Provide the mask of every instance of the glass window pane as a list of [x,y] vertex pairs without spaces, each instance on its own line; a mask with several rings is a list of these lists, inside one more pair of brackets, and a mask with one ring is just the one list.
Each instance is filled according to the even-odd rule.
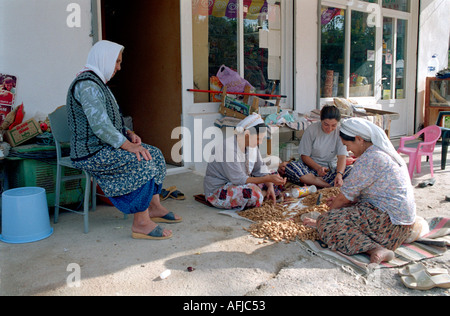
[[386,8],[401,11],[406,12],[410,12],[410,0],[383,0],[383,8]]
[[350,71],[351,75],[350,80],[350,97],[361,97],[374,96],[375,64],[375,40],[376,28],[367,26],[368,14],[363,12],[353,11],[351,22],[352,27],[351,34],[351,54]]
[[383,31],[383,53],[382,76],[382,100],[389,100],[393,98],[392,91],[392,72],[393,68],[394,38],[394,20],[391,18],[384,18]]
[[407,60],[406,61],[407,38],[407,21],[398,19],[397,22],[397,48],[396,71],[396,99],[405,99],[405,80],[406,76],[405,72]]
[[271,6],[264,0],[244,0],[244,57],[245,71],[244,69],[245,78],[255,89],[259,93],[271,93],[273,81],[281,79],[281,6],[280,1]]
[[332,97],[344,97],[344,77],[345,55],[345,20],[346,10],[327,7],[322,7],[321,24],[322,40],[321,47],[321,97],[325,98]]
[[[194,88],[204,90],[216,90],[215,87],[221,85],[214,79],[221,65],[225,65],[233,69],[237,70],[237,62],[238,58],[237,53],[238,42],[237,25],[237,0],[224,1],[192,0],[193,6],[193,48]],[[195,93],[195,103],[204,102],[215,101],[212,95],[200,93]]]
[[[207,90],[220,90],[221,85],[216,76],[221,64],[240,72],[238,61],[244,57],[244,75],[257,92],[266,93],[274,92],[280,95],[281,77],[282,51],[281,46],[282,30],[281,1],[253,0],[243,0],[244,21],[239,21],[239,0],[192,0],[193,13],[194,84],[196,89]],[[213,95],[195,93],[195,103],[212,101],[218,101]],[[241,37],[239,33],[239,23],[243,23],[243,41],[239,43]],[[245,56],[238,56],[241,45]]]

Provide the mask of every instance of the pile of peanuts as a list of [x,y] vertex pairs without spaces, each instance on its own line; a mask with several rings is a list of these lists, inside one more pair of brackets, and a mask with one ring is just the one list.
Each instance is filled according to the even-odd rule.
[[296,223],[290,220],[286,220],[284,221],[264,221],[256,223],[251,225],[249,229],[246,229],[251,235],[257,238],[268,239],[272,240],[276,242],[282,242],[283,240],[287,243],[294,241],[298,238],[302,240],[308,240],[311,238],[315,238],[315,234],[317,234],[314,228],[307,227],[301,224]]
[[[265,203],[262,207],[240,212],[239,215],[255,222],[247,229],[243,228],[250,233],[254,237],[266,240],[271,240],[278,243],[283,241],[289,243],[298,239],[302,241],[309,240],[318,240],[319,237],[316,229],[303,225],[301,218],[302,215],[313,212],[317,212],[321,214],[328,212],[329,208],[325,202],[330,198],[336,196],[340,193],[340,189],[326,189],[322,190],[317,193],[307,197],[309,201],[305,202],[306,197],[302,202],[302,204],[311,206],[304,208],[298,207],[290,210],[287,206],[275,205],[270,202]],[[322,202],[319,206],[315,205],[320,192],[323,195]],[[314,199],[313,195],[315,195],[314,203],[310,203]]]
[[336,188],[334,187],[332,188],[326,188],[319,191],[313,194],[307,196],[302,200],[302,204],[306,206],[315,206],[318,198],[321,193],[322,195],[321,204],[325,203],[331,198],[338,196],[341,192],[340,188]]

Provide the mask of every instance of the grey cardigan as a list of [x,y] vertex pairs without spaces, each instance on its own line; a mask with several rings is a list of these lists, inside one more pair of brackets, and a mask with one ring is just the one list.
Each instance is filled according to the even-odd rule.
[[[238,186],[241,185],[245,185],[249,177],[263,177],[269,173],[267,167],[262,160],[262,157],[258,147],[256,150],[256,157],[253,157],[252,162],[254,162],[253,168],[249,176],[247,169],[247,164],[245,160],[249,158],[242,152],[237,143],[237,137],[233,136],[225,140],[222,147],[217,148],[217,153],[214,149],[206,171],[206,175],[204,181],[204,191],[207,198],[216,192],[225,185],[230,184]],[[227,147],[233,150],[233,153],[227,153]]]

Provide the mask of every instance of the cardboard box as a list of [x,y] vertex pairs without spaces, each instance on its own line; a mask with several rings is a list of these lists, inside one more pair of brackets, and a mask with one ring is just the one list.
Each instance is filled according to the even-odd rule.
[[28,141],[42,133],[39,124],[33,119],[32,119],[20,124],[11,130],[6,131],[5,136],[6,141],[13,147],[15,147]]

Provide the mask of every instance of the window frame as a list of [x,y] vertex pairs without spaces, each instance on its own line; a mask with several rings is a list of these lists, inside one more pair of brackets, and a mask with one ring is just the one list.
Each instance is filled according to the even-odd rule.
[[[282,95],[286,95],[288,97],[281,100],[281,107],[285,109],[293,109],[294,105],[294,56],[294,27],[288,27],[294,25],[294,0],[281,0],[281,10],[282,18],[281,25],[282,29],[281,48],[281,86],[280,90]],[[238,43],[237,47],[238,53],[238,58],[237,62],[239,75],[244,78],[245,66],[244,45],[244,0],[238,0]],[[183,41],[185,46],[189,45],[190,56],[185,54],[185,60],[189,59],[193,65],[193,40],[192,25],[193,21],[192,10],[192,0],[185,1],[181,0],[183,10],[189,9],[189,14],[184,15],[182,18],[185,22],[190,24],[190,29],[185,31],[182,27],[182,32],[189,36],[188,41]],[[205,102],[195,103],[193,93],[191,93],[192,97],[186,97],[185,100],[189,100],[187,103],[187,109],[189,114],[209,113],[218,113],[219,102]],[[189,86],[194,88],[193,77],[194,70],[192,65],[189,71],[191,78],[186,80],[186,86],[189,79]]]
[[[382,51],[383,35],[383,25],[376,27],[375,42],[375,51],[374,96],[358,97],[350,97],[350,80],[351,46],[351,34],[352,12],[357,11],[367,13],[371,4],[378,4],[380,9],[381,16],[379,21],[383,23],[383,17],[391,18],[395,21],[395,34],[397,34],[397,21],[400,19],[411,23],[412,17],[412,8],[407,12],[383,8],[383,0],[379,0],[375,3],[371,3],[363,1],[353,0],[320,0],[318,13],[320,22],[322,7],[333,7],[346,10],[345,30],[344,77],[344,98],[350,98],[359,100],[363,103],[373,103],[382,100],[382,54],[380,50]],[[318,104],[323,105],[333,101],[334,98],[322,98],[320,91],[322,83],[320,75],[322,70],[321,59],[321,49],[322,39],[321,28],[319,24],[318,31],[319,44],[318,55],[318,71],[317,86]],[[394,59],[393,67],[396,67]],[[351,5],[348,3],[354,3]]]

